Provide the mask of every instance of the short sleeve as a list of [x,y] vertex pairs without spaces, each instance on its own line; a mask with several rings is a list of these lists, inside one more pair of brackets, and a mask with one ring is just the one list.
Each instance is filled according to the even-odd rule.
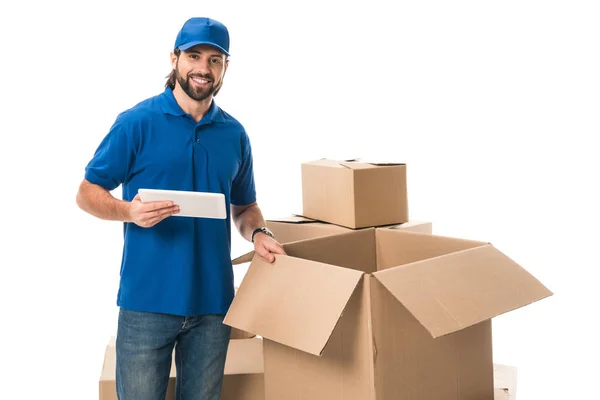
[[131,137],[126,130],[125,126],[117,119],[107,134],[98,147],[93,157],[85,168],[85,179],[92,183],[99,185],[110,191],[116,188],[121,184],[127,181],[133,160],[134,156],[134,149],[132,143]]
[[256,201],[256,193],[253,169],[253,159],[250,141],[246,133],[242,132],[241,140],[242,152],[242,162],[237,174],[232,183],[231,194],[231,203],[234,205],[247,205]]

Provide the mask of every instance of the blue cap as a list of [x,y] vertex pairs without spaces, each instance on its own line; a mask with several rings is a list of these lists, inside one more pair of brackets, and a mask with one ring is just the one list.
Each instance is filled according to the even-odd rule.
[[229,34],[227,28],[220,22],[209,18],[198,17],[191,18],[183,25],[176,38],[174,48],[185,51],[194,46],[202,44],[206,44],[215,47],[224,53],[229,57]]

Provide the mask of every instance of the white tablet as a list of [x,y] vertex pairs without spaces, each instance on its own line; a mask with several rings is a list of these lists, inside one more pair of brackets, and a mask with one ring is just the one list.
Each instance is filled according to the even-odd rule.
[[180,207],[180,212],[172,216],[226,219],[225,195],[221,193],[170,190],[148,189],[141,188],[138,192],[142,202],[159,201],[172,201]]

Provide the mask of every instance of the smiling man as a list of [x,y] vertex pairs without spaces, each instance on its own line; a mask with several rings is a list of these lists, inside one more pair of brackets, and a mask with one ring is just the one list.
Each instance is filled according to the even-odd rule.
[[[171,58],[172,68],[163,93],[143,101],[120,114],[88,164],[77,195],[77,203],[81,209],[101,219],[124,222],[124,245],[117,302],[119,311],[116,346],[117,365],[116,370],[117,395],[120,400],[164,400],[174,349],[177,375],[176,398],[182,400],[217,400],[220,396],[225,361],[231,329],[222,322],[234,296],[233,271],[231,261],[231,220],[243,237],[252,242],[258,254],[273,262],[276,254],[286,254],[267,227],[256,201],[251,145],[245,127],[215,104],[214,97],[220,90],[229,62],[229,32],[223,24],[210,18],[190,18],[177,35]],[[149,188],[224,193],[229,211],[226,220],[202,218],[176,217],[179,208],[170,202],[142,203],[137,193],[139,188]],[[117,199],[109,192],[122,185],[123,200]]]

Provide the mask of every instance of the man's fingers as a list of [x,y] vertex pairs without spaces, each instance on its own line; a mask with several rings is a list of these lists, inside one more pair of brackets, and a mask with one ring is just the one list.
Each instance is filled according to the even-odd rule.
[[146,222],[146,227],[151,227],[157,224],[163,220],[174,214],[173,212],[169,213],[162,213],[159,215],[149,218]]
[[144,213],[149,217],[147,218],[153,218],[157,216],[161,216],[167,214],[171,214],[178,213],[179,211],[179,206],[175,205],[174,205],[166,207],[154,209],[145,211]]
[[167,209],[174,206],[174,203],[171,201],[155,201],[151,202],[143,203],[141,208],[142,212],[149,212],[156,211],[162,209]]
[[273,254],[264,246],[260,246],[259,250],[258,248],[257,250],[258,254],[264,258],[271,263],[275,261],[275,258]]
[[275,241],[273,241],[266,244],[266,246],[267,250],[273,253],[279,254],[286,255],[285,251],[282,246],[282,245]]
[[141,216],[139,225],[145,227],[150,227],[156,225],[157,223],[170,216],[176,214],[180,212],[179,206],[175,205],[167,208],[163,208],[149,212],[144,212]]
[[279,244],[276,245],[276,250],[275,252],[279,254],[286,255],[286,253],[283,247]]
[[279,254],[286,255],[286,253],[283,248],[281,244],[280,244],[274,239],[269,238],[264,240],[259,243],[257,243],[255,247],[255,251],[262,257],[268,261],[272,263],[275,261],[275,254]]

